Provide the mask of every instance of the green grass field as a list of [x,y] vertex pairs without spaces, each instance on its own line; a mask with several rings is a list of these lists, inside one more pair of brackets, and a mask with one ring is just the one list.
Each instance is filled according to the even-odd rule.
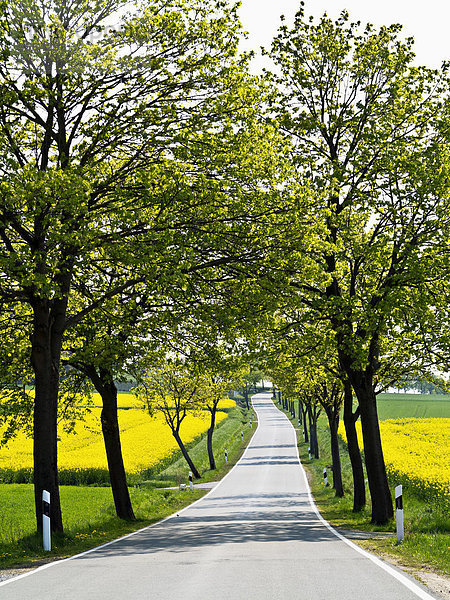
[[380,420],[395,418],[450,418],[450,395],[426,394],[385,393],[377,396],[378,415]]
[[11,566],[32,566],[35,561],[44,558],[60,558],[78,553],[116,538],[151,524],[173,513],[204,495],[204,490],[185,491],[144,488],[134,488],[130,490],[137,521],[129,522],[118,519],[115,515],[110,488],[71,486],[61,486],[60,490],[64,524],[65,528],[64,534],[52,534],[52,552],[44,552],[42,548],[42,536],[35,534],[34,501],[34,493],[32,484],[0,484],[0,568]]

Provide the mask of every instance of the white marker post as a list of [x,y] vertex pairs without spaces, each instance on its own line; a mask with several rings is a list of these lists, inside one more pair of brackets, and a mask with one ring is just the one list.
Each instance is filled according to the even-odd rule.
[[44,489],[42,493],[43,527],[43,547],[45,551],[51,551],[51,530],[50,507],[50,493]]
[[189,486],[191,491],[193,491],[193,475],[191,471],[189,471]]
[[227,450],[225,450],[225,464],[227,464],[228,455],[227,454]]
[[306,441],[305,430],[303,430],[302,434],[303,432],[303,441],[305,442]]
[[328,484],[327,473],[326,468],[323,469],[324,484],[327,488]]
[[310,459],[311,461],[311,448],[308,448],[309,461]]
[[395,494],[396,516],[397,544],[404,540],[404,534],[403,511],[402,489],[402,485],[398,485],[400,486],[395,487]]
[[243,432],[241,432],[241,442],[243,442]]

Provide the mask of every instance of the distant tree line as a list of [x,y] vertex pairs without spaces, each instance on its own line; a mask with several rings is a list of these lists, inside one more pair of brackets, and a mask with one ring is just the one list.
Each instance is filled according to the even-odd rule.
[[450,392],[449,382],[443,378],[436,377],[431,380],[423,378],[411,379],[400,381],[396,384],[396,387],[405,391],[414,390],[422,394],[449,394]]

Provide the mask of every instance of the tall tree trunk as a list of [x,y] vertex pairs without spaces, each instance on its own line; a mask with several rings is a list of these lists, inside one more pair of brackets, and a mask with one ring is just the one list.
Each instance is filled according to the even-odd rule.
[[338,435],[339,419],[339,411],[333,411],[334,414],[327,415],[329,423],[331,440],[331,449],[333,476],[333,486],[335,490],[335,495],[338,497],[343,497],[344,493],[342,479],[341,463],[340,459]]
[[305,433],[304,441],[307,443],[309,442],[309,437],[307,423],[307,415],[308,411],[306,406],[302,403],[301,406],[302,417],[303,423],[303,429]]
[[112,373],[107,369],[101,368],[98,376],[94,366],[91,366],[91,373],[90,377],[94,384],[102,399],[101,423],[110,479],[116,514],[120,518],[126,520],[135,520],[135,516],[133,510],[126,477],[121,446],[117,404],[117,388],[114,382]]
[[31,342],[31,360],[35,378],[34,421],[33,428],[34,480],[35,508],[38,532],[42,530],[42,491],[47,490],[50,494],[50,517],[52,530],[62,532],[63,528],[59,490],[57,460],[57,419],[60,361],[65,318],[67,303],[64,299],[51,302],[45,299],[37,299],[32,303],[33,313],[33,332]]
[[216,407],[210,411],[210,424],[209,428],[207,432],[207,448],[210,467],[211,470],[215,470],[216,468],[215,458],[213,452],[213,448],[212,444],[213,436],[215,425],[216,411]]
[[193,474],[194,478],[198,479],[201,477],[192,460],[177,431],[173,429],[172,433],[189,467]]
[[357,438],[357,434],[355,424],[359,416],[359,408],[353,413],[353,396],[350,382],[347,379],[344,383],[344,422],[346,433],[348,452],[351,464],[353,480],[353,512],[359,512],[364,508],[366,501],[364,474],[362,460]]
[[311,407],[311,405],[308,406],[309,429],[310,433],[310,444],[311,452],[317,460],[319,457],[319,450],[317,436],[317,417],[316,413],[315,408]]
[[302,411],[301,406],[301,402],[302,401],[298,400],[298,422],[300,427],[303,423]]
[[365,461],[372,506],[372,522],[378,524],[385,524],[393,515],[393,504],[388,484],[382,447],[376,404],[376,396],[373,390],[373,381],[368,373],[353,372],[351,379],[352,386],[358,399],[361,416]]

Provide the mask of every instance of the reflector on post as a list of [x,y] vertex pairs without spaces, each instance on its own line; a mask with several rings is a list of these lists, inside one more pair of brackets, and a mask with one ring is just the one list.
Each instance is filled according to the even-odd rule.
[[47,490],[43,490],[42,495],[42,500],[43,538],[43,547],[45,551],[51,551],[51,529],[50,506],[50,494]]
[[396,519],[397,543],[400,543],[404,538],[403,510],[402,485],[400,485],[395,488],[395,491]]

